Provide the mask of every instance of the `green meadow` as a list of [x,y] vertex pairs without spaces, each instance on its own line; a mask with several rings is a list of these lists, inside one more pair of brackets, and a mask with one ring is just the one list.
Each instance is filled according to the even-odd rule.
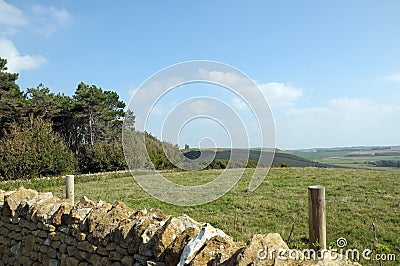
[[[311,185],[324,185],[326,190],[327,224],[327,245],[337,249],[336,242],[337,238],[345,238],[348,242],[346,248],[356,248],[362,251],[367,248],[376,253],[394,253],[400,260],[400,171],[393,169],[384,171],[356,169],[306,168],[290,168],[272,168],[263,182],[255,192],[249,192],[247,188],[254,169],[246,169],[243,176],[233,189],[217,200],[203,205],[187,207],[176,206],[162,202],[152,197],[140,188],[130,173],[118,173],[102,175],[75,176],[75,202],[85,195],[93,200],[104,200],[108,202],[121,201],[134,209],[149,208],[159,208],[167,214],[174,215],[186,214],[200,222],[207,222],[223,230],[237,241],[247,242],[253,234],[275,232],[280,233],[284,240],[288,239],[291,231],[293,231],[289,247],[302,249],[308,247],[308,196],[307,187]],[[0,182],[0,189],[9,190],[22,186],[40,191],[50,191],[60,197],[65,197],[65,179],[61,178],[39,179]],[[163,176],[176,183],[190,185],[204,184],[219,176],[223,170],[206,170],[195,172],[164,172]],[[361,260],[362,265],[370,263]]]

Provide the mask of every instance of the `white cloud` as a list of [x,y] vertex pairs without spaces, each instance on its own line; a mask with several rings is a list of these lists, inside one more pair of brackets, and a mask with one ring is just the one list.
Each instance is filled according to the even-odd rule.
[[10,40],[0,37],[0,57],[7,59],[7,63],[8,71],[13,72],[18,72],[21,70],[26,70],[35,69],[39,68],[42,64],[46,63],[47,61],[43,56],[39,55],[33,55],[35,56],[27,55],[21,56],[14,44]]
[[287,109],[280,118],[276,120],[277,130],[278,147],[299,148],[308,148],[322,146],[328,147],[337,146],[378,145],[389,145],[398,144],[398,136],[400,133],[400,126],[397,122],[400,111],[400,105],[390,105],[379,103],[367,98],[352,98],[344,97],[329,100],[325,107],[293,108]]
[[244,86],[249,87],[253,85],[250,80],[246,77],[241,75],[238,74],[240,73],[236,73],[217,71],[208,71],[204,69],[199,69],[198,72],[199,77],[205,80],[227,85],[235,89],[235,88]]
[[215,109],[212,103],[214,103],[204,100],[196,100],[192,102],[190,106],[189,106],[192,112],[197,115],[203,115],[212,113]]
[[131,99],[134,99],[136,104],[140,104],[144,102],[149,102],[146,104],[153,104],[157,98],[163,95],[168,92],[171,88],[176,86],[185,80],[181,78],[173,77],[168,79],[160,80],[159,79],[153,80],[149,80],[144,83],[140,88],[132,89],[130,91],[130,95]]
[[[218,83],[227,85],[243,96],[246,96],[246,100],[256,102],[261,100],[262,94],[266,99],[271,107],[277,107],[290,106],[299,98],[303,95],[302,90],[281,82],[273,82],[261,84],[255,84],[247,77],[238,73],[215,71],[207,71],[203,69],[199,69],[198,73],[201,78]],[[238,107],[244,107],[244,105],[240,103],[240,99],[234,98],[233,103]],[[257,86],[262,93],[261,96],[255,86]]]
[[397,82],[400,82],[400,73],[395,73],[390,75],[389,75],[385,77],[385,79]]
[[324,107],[308,107],[306,108],[291,108],[286,110],[285,113],[287,116],[295,118],[304,117],[315,117],[318,115],[326,115],[329,111],[329,109]]
[[26,24],[27,20],[24,14],[21,10],[14,6],[5,2],[4,0],[0,0],[0,25],[13,26],[21,26]]
[[303,95],[302,90],[283,83],[276,82],[269,83],[258,85],[261,90],[266,97],[271,107],[276,107],[289,106],[293,104],[297,99]]
[[[273,82],[261,84],[255,84],[245,76],[235,72],[209,71],[199,69],[198,74],[199,80],[215,82],[230,87],[236,95],[224,98],[224,103],[231,107],[241,115],[245,124],[251,123],[252,116],[241,110],[247,110],[247,104],[254,109],[263,108],[264,97],[268,100],[269,105],[274,109],[275,117],[277,148],[301,148],[343,146],[368,145],[389,145],[398,144],[398,137],[400,133],[400,124],[396,123],[400,110],[400,105],[392,104],[385,104],[369,98],[337,97],[313,106],[300,107],[298,102],[304,95],[303,90],[287,83],[281,82]],[[226,113],[226,111],[208,102],[199,100],[191,103],[187,113],[182,111],[182,115],[193,116],[193,114],[200,115],[211,112],[215,109],[215,114]],[[267,113],[263,113],[260,117],[255,114],[260,121],[261,125],[268,124]],[[157,93],[157,84],[151,84],[148,93],[152,94],[151,88]],[[251,127],[250,134],[258,127],[256,125]],[[207,126],[202,126],[207,130],[212,129]],[[221,121],[224,125],[230,122]],[[396,80],[395,75],[391,79]],[[234,136],[240,134],[235,132]],[[144,96],[148,97],[146,92]]]
[[351,110],[370,107],[373,103],[372,104],[372,100],[364,98],[355,98],[341,97],[343,98],[330,99],[329,104],[337,109],[347,110],[351,109]]
[[238,109],[241,110],[245,110],[249,107],[247,105],[242,99],[238,98],[234,98],[232,101],[232,105]]
[[[139,88],[134,89],[130,90],[131,95],[128,107],[134,111],[136,115],[136,127],[140,129],[145,127],[145,119],[150,112],[155,116],[161,116],[167,113],[169,109],[164,106],[164,107],[157,101],[164,97],[168,93],[169,89],[183,82],[183,79],[179,78],[175,78],[171,78],[161,79],[148,80]],[[152,106],[157,103],[155,107]],[[171,108],[171,110],[173,106],[172,104]]]
[[39,55],[21,55],[11,40],[7,37],[1,37],[1,35],[5,36],[23,30],[32,30],[46,37],[48,37],[58,29],[61,27],[67,26],[72,21],[72,17],[68,11],[62,8],[60,9],[50,6],[51,7],[45,7],[37,5],[33,6],[30,14],[24,13],[21,9],[2,0],[0,0],[0,56],[7,59],[7,67],[10,72],[18,72],[22,70],[36,69],[48,61],[43,56]]

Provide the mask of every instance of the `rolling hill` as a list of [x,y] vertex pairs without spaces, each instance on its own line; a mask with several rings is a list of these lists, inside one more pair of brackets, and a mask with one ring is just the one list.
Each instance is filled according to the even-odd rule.
[[[257,163],[260,157],[261,153],[263,153],[261,163],[267,163],[269,162],[273,152],[271,149],[251,149],[248,151],[245,149],[228,149],[221,148],[217,149],[205,149],[201,150],[197,149],[184,150],[183,153],[185,157],[191,160],[198,159],[201,155],[203,160],[209,160],[213,158],[216,160],[242,160],[247,160],[247,156],[252,163],[255,164]],[[275,152],[275,156],[273,160],[272,166],[281,167],[279,166],[300,167],[337,167],[331,165],[317,162],[310,160],[300,156],[276,149]]]

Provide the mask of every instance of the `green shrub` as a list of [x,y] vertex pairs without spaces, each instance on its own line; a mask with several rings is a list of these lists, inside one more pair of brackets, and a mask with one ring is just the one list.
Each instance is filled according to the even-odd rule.
[[170,143],[160,141],[149,133],[144,131],[144,137],[145,141],[146,151],[155,169],[159,170],[172,169],[176,168],[174,164],[170,161],[166,154],[164,150],[163,144],[168,150],[169,156],[177,156],[179,153],[179,148]]
[[285,168],[289,167],[288,163],[286,162],[281,162],[280,168],[281,166],[281,168]]
[[4,138],[0,142],[0,175],[5,179],[9,180],[13,179],[42,177],[48,175],[56,175],[74,172],[75,161],[73,155],[67,148],[60,137],[52,131],[52,124],[39,119],[30,118],[30,122],[24,125],[12,124],[10,132],[5,132]]
[[78,163],[80,172],[85,173],[91,173],[112,171],[116,171],[126,169],[126,163],[121,144],[115,141],[111,142],[105,141],[98,141],[93,144],[93,146],[87,144],[80,147],[78,155]]

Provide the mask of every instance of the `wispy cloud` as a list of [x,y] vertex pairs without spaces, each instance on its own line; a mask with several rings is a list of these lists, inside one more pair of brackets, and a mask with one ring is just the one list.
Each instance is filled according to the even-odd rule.
[[4,0],[0,0],[0,23],[1,25],[14,26],[21,26],[26,24],[27,22],[26,16],[24,14],[21,10],[14,6],[5,2]]
[[52,6],[42,6],[36,5],[32,7],[31,12],[25,13],[19,8],[2,0],[0,0],[0,56],[8,60],[7,67],[10,72],[18,72],[22,70],[26,70],[37,69],[48,61],[41,55],[21,55],[21,54],[10,38],[10,35],[22,31],[32,31],[37,33],[42,36],[49,37],[60,28],[67,26],[72,22],[72,16],[65,8],[56,8]]
[[0,0],[0,33],[4,35],[8,35],[14,33],[19,30],[18,29],[18,28],[27,24],[28,20],[25,14],[18,8],[8,3],[3,0]]
[[387,80],[392,80],[390,81],[400,82],[400,73],[396,73],[389,75],[384,78]]
[[2,0],[0,0],[0,29],[2,35],[9,35],[24,29],[32,30],[42,36],[49,37],[58,30],[71,24],[73,20],[73,16],[64,8],[58,8],[51,6],[34,5],[30,10],[30,12],[24,13],[21,9]]
[[156,106],[155,106],[151,109],[151,113],[150,114],[152,115],[161,116],[165,114],[165,112],[162,106],[158,105]]
[[62,8],[59,9],[52,6],[44,6],[36,5],[32,7],[33,15],[32,20],[34,23],[34,28],[36,32],[46,37],[50,36],[56,31],[60,28],[67,26],[72,22],[73,18],[72,16],[66,9]]
[[7,65],[9,72],[18,72],[21,70],[29,70],[38,68],[43,64],[47,62],[47,61],[43,56],[39,55],[20,55],[20,54],[14,44],[9,40],[5,38],[0,37],[0,57],[8,59]]

